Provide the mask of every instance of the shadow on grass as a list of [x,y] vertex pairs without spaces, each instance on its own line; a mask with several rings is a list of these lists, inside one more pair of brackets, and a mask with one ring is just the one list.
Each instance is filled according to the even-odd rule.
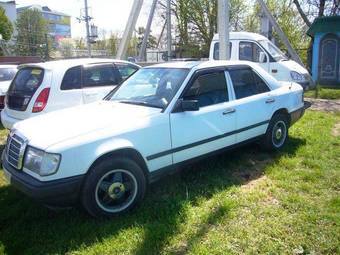
[[[123,241],[131,236],[122,237],[122,233],[135,228],[138,239],[142,239],[133,252],[137,254],[157,254],[178,231],[180,224],[186,221],[185,208],[189,203],[195,205],[201,199],[207,199],[221,191],[226,190],[233,186],[242,185],[263,175],[265,168],[275,163],[281,156],[288,155],[293,156],[299,147],[305,144],[304,140],[297,138],[291,138],[284,150],[278,153],[267,153],[262,151],[258,145],[254,144],[210,158],[185,168],[179,173],[165,178],[151,186],[147,195],[141,206],[131,213],[108,221],[89,218],[86,214],[78,210],[74,209],[57,213],[52,212],[24,196],[19,192],[8,186],[0,187],[0,249],[9,254],[47,254],[64,253],[80,249],[108,239],[119,239]],[[177,253],[183,254],[200,241],[209,230],[209,226],[218,222],[221,217],[227,216],[231,205],[222,205],[213,210],[197,231]]]

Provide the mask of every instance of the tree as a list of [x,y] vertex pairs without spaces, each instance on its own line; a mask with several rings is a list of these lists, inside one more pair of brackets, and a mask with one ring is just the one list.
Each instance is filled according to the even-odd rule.
[[70,38],[65,38],[59,41],[59,50],[61,54],[64,58],[69,58],[73,56],[73,54],[75,46],[74,40]]
[[292,0],[295,5],[298,11],[306,26],[309,27],[311,26],[311,21],[313,21],[316,17],[340,15],[340,1],[338,0]]
[[16,23],[17,34],[16,39],[16,43],[15,50],[18,55],[27,56],[39,56],[43,57],[45,55],[48,42],[47,38],[48,26],[42,15],[38,10],[32,9],[28,9],[21,12],[19,16]]
[[[137,32],[138,44],[138,48],[139,50],[142,44],[143,38],[144,40],[145,28],[143,27],[138,27]],[[153,48],[153,49],[157,47],[157,38],[150,34],[152,33],[150,32],[147,43],[147,48]]]
[[[176,18],[177,22],[177,29],[179,33],[176,43],[180,53],[180,57],[198,57],[200,56],[207,57],[209,53],[209,47],[215,33],[217,33],[217,0],[172,0],[172,12]],[[246,1],[238,0],[230,0],[230,23],[231,29],[236,31],[243,30],[244,24],[244,20],[248,13]],[[161,1],[161,5],[165,11],[166,3],[162,2]]]
[[5,11],[1,6],[0,9],[0,33],[2,37],[3,40],[8,40],[11,38],[13,31],[13,26],[11,22],[8,18],[5,13]]

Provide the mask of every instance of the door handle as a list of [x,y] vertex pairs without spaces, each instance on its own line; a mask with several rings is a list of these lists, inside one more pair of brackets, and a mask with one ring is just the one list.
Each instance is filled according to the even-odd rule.
[[270,98],[266,100],[265,103],[268,103],[266,104],[271,103],[275,102],[275,99],[274,98]]
[[223,112],[223,115],[231,114],[237,111],[233,108],[231,108],[226,110]]

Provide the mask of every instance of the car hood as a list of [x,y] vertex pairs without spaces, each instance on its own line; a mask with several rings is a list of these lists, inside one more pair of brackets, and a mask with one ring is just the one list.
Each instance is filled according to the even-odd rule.
[[4,95],[6,94],[9,87],[11,83],[11,81],[1,81],[0,84],[0,95]]
[[301,74],[308,74],[308,73],[307,69],[296,62],[291,60],[288,60],[284,61],[280,61],[280,64],[288,69],[288,70],[297,72]]
[[37,147],[41,149],[45,149],[51,146],[69,139],[88,134],[92,132],[97,132],[106,128],[110,128],[110,134],[115,135],[123,132],[129,128],[134,127],[136,123],[147,121],[150,116],[161,113],[161,109],[139,106],[107,101],[101,101],[93,103],[61,110],[41,115],[19,122],[14,125],[13,129],[28,140],[30,145]]

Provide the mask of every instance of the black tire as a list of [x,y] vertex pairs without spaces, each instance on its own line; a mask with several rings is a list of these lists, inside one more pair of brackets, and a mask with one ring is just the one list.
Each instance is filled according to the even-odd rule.
[[[81,201],[84,208],[91,216],[108,218],[126,213],[135,207],[144,197],[147,186],[146,178],[140,166],[132,160],[125,158],[119,158],[117,159],[108,159],[101,162],[93,167],[88,174],[83,186],[81,197]],[[115,204],[112,206],[109,204]]]
[[289,130],[289,122],[287,114],[277,113],[271,119],[266,132],[265,136],[263,140],[263,145],[266,150],[273,151],[281,149],[285,144],[287,142]]

